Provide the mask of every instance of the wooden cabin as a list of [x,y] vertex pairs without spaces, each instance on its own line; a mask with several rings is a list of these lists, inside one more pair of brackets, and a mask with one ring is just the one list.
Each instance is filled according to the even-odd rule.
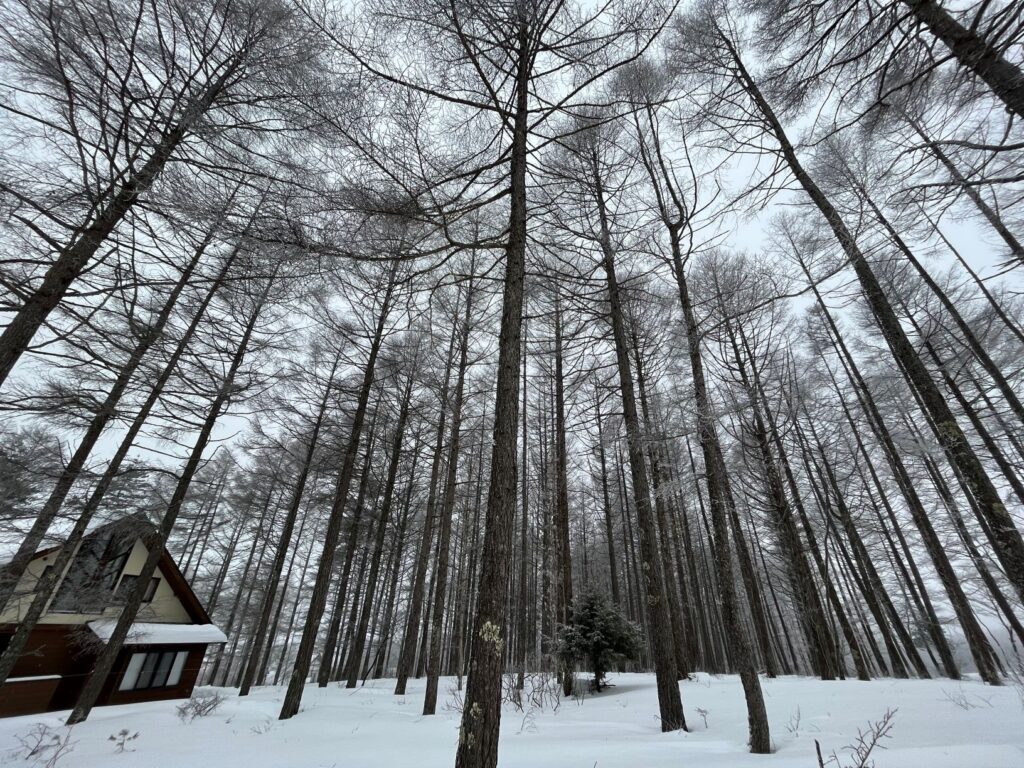
[[[0,718],[72,708],[100,649],[109,637],[121,609],[122,596],[138,577],[147,556],[138,519],[107,524],[85,535],[10,677],[0,689]],[[144,602],[98,700],[98,705],[117,704],[190,697],[208,646],[226,642],[224,634],[211,623],[210,617],[168,552],[164,548],[156,573],[148,585]],[[38,552],[17,585],[13,596],[0,615],[0,650],[4,649],[33,598],[36,583],[57,558],[59,547]]]

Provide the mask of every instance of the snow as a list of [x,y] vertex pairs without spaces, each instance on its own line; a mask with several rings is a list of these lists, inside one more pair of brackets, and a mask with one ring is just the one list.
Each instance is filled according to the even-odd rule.
[[[819,740],[826,761],[834,749],[846,766],[850,761],[844,749],[864,727],[882,717],[887,708],[897,708],[891,736],[873,756],[878,768],[1019,768],[1024,765],[1024,713],[1019,691],[1012,686],[994,688],[975,682],[885,680],[824,682],[795,676],[763,681],[776,752],[764,757],[746,752],[746,719],[740,684],[735,676],[703,676],[682,684],[683,703],[692,732],[661,733],[656,719],[657,705],[653,675],[645,674],[612,675],[613,688],[579,702],[565,699],[557,712],[522,713],[505,706],[498,764],[503,768],[801,768],[816,767],[815,740]],[[74,749],[57,768],[178,768],[196,765],[229,768],[452,768],[460,716],[451,708],[453,679],[442,679],[438,716],[421,716],[423,680],[410,681],[408,696],[394,697],[392,680],[371,681],[352,692],[334,684],[324,689],[307,686],[299,715],[286,722],[276,720],[284,688],[259,688],[242,700],[233,689],[220,689],[227,699],[215,713],[185,725],[175,715],[176,700],[97,708],[86,722],[71,729]],[[31,765],[11,757],[18,739],[41,721],[65,733],[60,713],[0,720],[0,765]],[[108,738],[123,729],[139,735],[122,754]]]
[[[125,642],[129,645],[156,644],[218,644],[227,642],[226,635],[213,624],[183,624],[136,622],[131,625]],[[89,628],[103,641],[109,640],[117,623],[116,619],[88,621]]]
[[36,676],[8,677],[6,682],[9,683],[25,682],[46,680],[61,679],[62,675],[40,675]]

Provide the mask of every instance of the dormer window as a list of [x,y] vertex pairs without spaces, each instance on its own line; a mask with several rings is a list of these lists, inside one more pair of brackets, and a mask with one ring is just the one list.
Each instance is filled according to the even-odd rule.
[[66,613],[100,613],[109,603],[115,586],[127,561],[135,541],[135,537],[111,535],[84,540],[58,590],[51,607],[52,611]]

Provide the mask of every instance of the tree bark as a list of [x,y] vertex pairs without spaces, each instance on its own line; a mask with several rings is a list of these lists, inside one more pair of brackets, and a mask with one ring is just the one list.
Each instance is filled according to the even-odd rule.
[[1024,118],[1024,72],[974,30],[963,27],[937,0],[901,0],[911,11],[917,21],[947,46],[957,61],[963,68],[972,72],[990,87],[997,98],[1003,102],[1008,110],[1019,118]]
[[480,579],[471,639],[470,665],[456,757],[456,768],[496,768],[501,707],[501,678],[507,637],[505,617],[505,591],[508,582],[516,508],[518,399],[519,371],[527,231],[527,189],[526,182],[529,123],[529,89],[532,64],[530,30],[524,9],[515,32],[516,71],[510,124],[511,134],[509,181],[510,208],[500,329],[491,463]]

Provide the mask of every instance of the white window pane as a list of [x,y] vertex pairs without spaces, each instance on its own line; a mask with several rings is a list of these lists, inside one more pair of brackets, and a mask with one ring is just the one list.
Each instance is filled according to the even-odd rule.
[[145,653],[136,653],[132,655],[119,687],[120,691],[132,690],[137,682],[138,676],[146,655]]
[[141,689],[145,689],[151,687],[153,673],[159,660],[160,653],[149,652],[145,654],[145,658],[136,683],[136,688]]
[[175,659],[175,652],[164,652],[160,654],[160,658],[151,683],[151,687],[164,687],[167,683],[167,678],[171,667]]
[[167,681],[168,686],[177,685],[180,681],[183,669],[188,655],[188,651],[179,651],[176,656]]

